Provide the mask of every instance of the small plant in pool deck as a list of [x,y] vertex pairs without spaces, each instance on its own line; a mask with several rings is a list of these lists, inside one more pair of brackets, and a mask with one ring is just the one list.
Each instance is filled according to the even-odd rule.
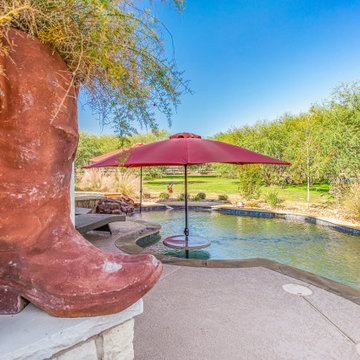
[[276,190],[272,190],[266,195],[265,199],[267,204],[272,208],[274,208],[281,204],[284,200],[280,199],[278,195],[278,191]]
[[169,195],[168,193],[160,193],[159,197],[162,199],[167,200],[168,200],[170,196]]
[[226,195],[219,195],[218,198],[218,200],[223,201],[227,201],[228,200],[228,196]]

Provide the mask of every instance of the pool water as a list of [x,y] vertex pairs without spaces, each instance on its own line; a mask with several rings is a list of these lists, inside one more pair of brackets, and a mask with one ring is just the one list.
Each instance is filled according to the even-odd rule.
[[[189,250],[189,258],[208,259],[236,259],[265,258],[296,267],[360,289],[360,236],[343,233],[327,227],[305,222],[271,218],[263,218],[222,214],[215,211],[189,211],[189,224],[190,234],[203,236],[209,238],[212,242],[210,247],[200,250]],[[172,235],[183,234],[184,226],[184,212],[179,210],[142,212],[141,218],[148,221],[159,223],[162,227],[160,234],[162,239]],[[177,257],[185,257],[185,251],[166,248],[161,241],[149,246],[158,252]]]

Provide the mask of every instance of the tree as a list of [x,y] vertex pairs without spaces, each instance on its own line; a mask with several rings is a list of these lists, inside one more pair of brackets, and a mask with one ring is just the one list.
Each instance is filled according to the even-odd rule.
[[[174,59],[167,59],[161,39],[164,34],[164,28],[158,19],[154,17],[149,9],[140,9],[136,7],[137,2],[132,0],[4,0],[0,2],[0,37],[6,38],[6,27],[12,27],[34,36],[57,51],[66,63],[73,76],[73,81],[69,86],[68,94],[74,84],[80,85],[87,95],[94,112],[99,115],[103,122],[114,124],[115,131],[120,135],[130,133],[134,128],[134,122],[156,128],[154,109],[164,113],[170,121],[173,109],[177,106],[181,93],[188,90],[187,84],[183,81],[182,76],[176,69]],[[2,44],[0,48],[0,56],[7,56],[11,50]],[[179,12],[184,5],[182,0],[171,0]],[[0,69],[0,74],[4,75],[4,69]],[[60,105],[59,112],[63,110]]]
[[75,162],[75,169],[89,164],[88,159],[119,149],[123,147],[124,139],[118,137],[114,135],[104,135],[99,137],[93,134],[90,134],[84,131],[80,131],[79,135],[79,142],[76,155]]
[[357,82],[349,84],[344,84],[336,89],[330,102],[327,111],[327,117],[326,132],[324,139],[329,149],[334,153],[326,169],[328,176],[334,179],[338,177],[340,173],[356,178],[360,172],[360,83]]
[[137,132],[133,133],[125,138],[125,142],[129,145],[142,142],[145,143],[150,143],[167,139],[170,137],[170,132],[166,129],[152,129],[146,133],[142,132]]
[[238,167],[239,181],[239,187],[238,187],[240,195],[245,199],[251,199],[251,198],[255,199],[259,198],[262,179],[261,174],[261,168],[259,164],[245,164]]
[[292,142],[288,149],[289,152],[294,160],[292,164],[292,169],[297,175],[300,181],[305,177],[307,184],[307,201],[308,207],[310,202],[310,186],[313,182],[315,178],[320,176],[321,171],[329,160],[331,154],[325,154],[321,135],[323,130],[323,118],[321,110],[314,107],[312,107],[307,115],[305,114],[294,121],[293,120]]

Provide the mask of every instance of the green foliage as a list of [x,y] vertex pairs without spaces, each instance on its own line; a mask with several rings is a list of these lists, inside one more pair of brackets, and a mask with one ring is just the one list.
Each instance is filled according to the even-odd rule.
[[204,192],[200,192],[191,200],[195,201],[199,201],[207,199],[206,198],[206,194]]
[[[336,89],[329,100],[321,104],[312,106],[308,112],[296,115],[285,114],[279,118],[269,122],[260,122],[252,126],[244,126],[216,134],[213,139],[241,146],[266,155],[290,162],[293,166],[261,165],[261,173],[262,181],[265,186],[277,185],[284,186],[291,184],[300,184],[309,182],[310,187],[315,182],[327,182],[331,180],[336,181],[340,174],[346,174],[346,178],[355,178],[360,172],[360,81],[349,84],[345,84]],[[229,178],[235,178],[237,171],[236,166],[224,164],[216,164],[215,168],[218,175]]]
[[125,146],[134,145],[132,144],[141,143],[146,143],[146,144],[164,140],[169,138],[170,134],[168,130],[166,129],[158,129],[154,128],[147,132],[136,132],[124,138],[124,142]]
[[266,194],[265,199],[267,204],[272,208],[274,208],[281,204],[283,201],[279,196],[279,192],[276,190],[272,190]]
[[227,201],[228,200],[228,196],[226,195],[221,194],[219,195],[218,196],[218,200],[223,201]]
[[161,192],[159,196],[161,199],[168,200],[170,196],[168,195],[170,194],[166,193],[163,192],[162,194]]
[[107,135],[97,136],[93,134],[90,134],[84,131],[80,131],[79,135],[79,142],[76,155],[75,162],[75,167],[78,168],[85,165],[89,165],[88,159],[104,154],[108,153],[115,150],[120,149],[124,146],[123,143],[123,139],[118,137],[114,135]]
[[206,194],[203,192],[199,192],[196,196],[201,200],[207,199],[206,198]]
[[[113,135],[105,135],[99,136],[82,131],[79,134],[79,142],[75,162],[75,169],[83,166],[89,164],[88,159],[120,149],[127,146],[142,142],[145,143],[149,143],[167,139],[170,135],[166,129],[159,130],[153,129],[146,133],[133,133],[132,135],[120,137]],[[165,167],[151,167],[142,169],[144,176],[155,177],[160,176],[164,173]]]
[[240,194],[242,198],[247,199],[257,199],[260,194],[260,189],[262,184],[262,180],[261,167],[256,164],[250,164],[248,165],[244,165],[240,166],[238,171],[239,179],[239,185],[238,189]]
[[[179,195],[178,200],[181,201],[185,201],[185,194],[183,193]],[[190,194],[188,194],[188,200],[190,198]]]
[[[34,36],[57,51],[66,63],[73,76],[73,84],[80,84],[90,100],[90,104],[95,112],[102,120],[104,124],[109,123],[113,124],[116,132],[120,135],[132,132],[134,122],[156,127],[154,110],[164,113],[170,119],[173,110],[179,102],[179,97],[183,91],[188,91],[187,84],[183,81],[182,76],[176,68],[174,59],[168,59],[165,53],[162,41],[166,34],[166,28],[152,13],[150,9],[139,8],[138,2],[134,0],[11,0],[2,0],[0,4],[0,38],[6,38],[6,27],[12,27]],[[5,56],[13,51],[12,47],[1,45],[0,56]],[[180,13],[184,4],[183,0],[171,0]],[[4,74],[4,69],[0,69],[0,74]]]

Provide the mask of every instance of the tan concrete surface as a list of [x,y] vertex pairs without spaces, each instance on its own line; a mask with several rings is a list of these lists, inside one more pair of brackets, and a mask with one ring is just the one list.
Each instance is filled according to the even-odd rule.
[[[163,276],[158,283],[144,298],[144,313],[136,318],[134,343],[135,349],[135,360],[190,360],[194,359],[219,360],[291,360],[360,360],[360,355],[355,348],[360,342],[360,306],[343,298],[303,282],[262,267],[250,268],[218,268],[186,267],[164,264]],[[106,251],[119,252],[114,243],[116,237],[92,232],[87,234],[87,238],[96,246]],[[282,285],[292,283],[307,286],[313,291],[312,295],[305,297],[289,294],[282,289]]]
[[313,294],[305,298],[287,293],[282,289],[282,285],[289,283],[306,284],[264,268],[234,269],[218,269],[182,267],[165,265],[162,279],[144,298],[144,313],[137,318],[135,324],[135,360],[220,359],[262,359],[306,359],[323,360],[336,359],[343,360],[360,359],[355,347],[360,341],[360,306],[310,285]]

